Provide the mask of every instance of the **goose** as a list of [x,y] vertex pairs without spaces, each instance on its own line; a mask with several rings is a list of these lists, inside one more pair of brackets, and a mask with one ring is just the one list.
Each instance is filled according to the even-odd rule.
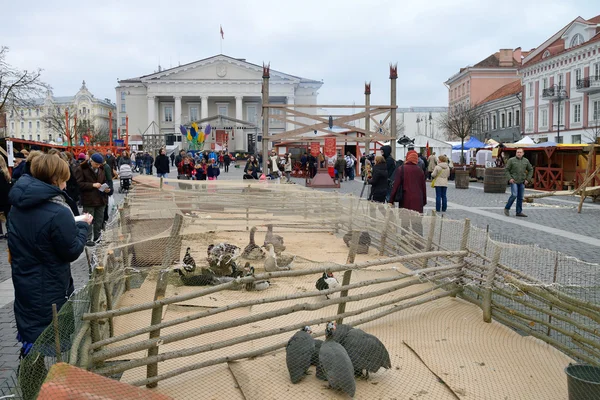
[[287,248],[284,245],[284,240],[282,236],[273,234],[273,225],[268,223],[267,228],[267,232],[265,236],[264,243],[265,248],[268,244],[272,244],[274,248],[276,253],[281,253]]
[[266,259],[265,258],[264,267],[265,271],[270,272],[285,270],[290,270],[290,265],[281,267],[277,265],[278,263],[273,245],[269,242],[266,246],[269,252]]
[[356,383],[354,377],[354,370],[352,362],[345,348],[339,343],[332,339],[336,329],[335,322],[329,322],[326,327],[326,339],[321,345],[319,353],[319,361],[322,367],[323,372],[329,384],[330,388],[341,391],[347,394],[351,397],[354,397],[356,389]]
[[350,327],[349,325],[340,324],[337,328],[338,332],[332,339],[342,345],[346,350],[352,362],[355,376],[363,376],[369,380],[369,372],[376,372],[382,367],[386,369],[392,368],[389,353],[381,341],[375,336],[367,333],[360,329]]
[[217,275],[229,275],[232,268],[232,264],[240,255],[240,248],[234,245],[227,243],[219,243],[215,245],[212,244],[208,246],[207,253],[207,259],[211,269],[215,270]]
[[296,384],[306,375],[311,363],[312,358],[315,347],[315,342],[311,335],[312,331],[309,325],[304,327],[304,328],[294,334],[289,340],[286,346],[286,363],[292,384]]
[[[262,281],[255,281],[247,283],[246,282],[245,289],[248,291],[260,291],[265,290],[270,286],[270,282],[268,280],[264,280]],[[254,267],[251,267],[249,263],[246,263],[244,270],[246,271],[246,276],[254,276],[255,271]]]
[[[338,281],[334,276],[332,272],[323,272],[323,274],[317,281],[315,287],[319,290],[326,290],[334,288],[339,286],[339,282]],[[329,295],[326,295],[326,298],[329,299]]]
[[182,260],[183,266],[184,269],[188,272],[194,272],[196,268],[196,264],[194,259],[190,254],[191,247],[188,247],[184,256]]
[[264,259],[265,255],[264,251],[255,243],[255,233],[257,230],[257,228],[253,226],[250,231],[249,244],[245,248],[242,254],[242,257],[252,260],[257,260]]

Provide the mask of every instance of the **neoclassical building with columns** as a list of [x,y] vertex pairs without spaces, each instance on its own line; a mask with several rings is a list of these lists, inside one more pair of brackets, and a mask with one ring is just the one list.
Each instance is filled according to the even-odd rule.
[[[125,133],[126,117],[128,117],[130,143],[139,141],[144,133],[176,135],[176,144],[180,144],[180,148],[186,148],[186,139],[181,137],[179,126],[195,121],[205,121],[209,118],[223,116],[228,118],[216,118],[216,123],[210,122],[216,129],[225,128],[233,128],[234,132],[229,131],[227,147],[232,151],[248,151],[250,143],[255,141],[257,135],[261,135],[261,112],[262,66],[248,62],[244,59],[233,58],[225,55],[217,55],[212,57],[164,70],[135,78],[119,80],[116,89],[118,123],[121,133]],[[269,99],[271,103],[288,104],[317,104],[318,91],[323,82],[299,77],[271,69],[269,88]],[[276,134],[294,128],[294,124],[271,118],[269,126],[270,134]],[[205,148],[210,148],[216,139],[212,136],[206,140]],[[311,114],[314,110],[297,109]],[[217,125],[223,122],[227,127]],[[270,114],[280,111],[273,109]]]

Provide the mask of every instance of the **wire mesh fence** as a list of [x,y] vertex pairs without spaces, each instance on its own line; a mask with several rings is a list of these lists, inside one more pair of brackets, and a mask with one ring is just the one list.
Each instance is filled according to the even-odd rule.
[[[293,185],[244,184],[237,182],[194,182],[145,178],[132,190],[103,235],[102,242],[88,256],[91,278],[87,286],[72,296],[21,363],[16,383],[2,387],[2,394],[27,399],[63,399],[75,393],[107,398],[208,398],[231,399],[330,398],[393,398],[555,399],[567,397],[567,379],[574,392],[587,395],[600,378],[600,300],[599,267],[534,246],[519,245],[508,238],[493,237],[465,221],[416,214],[336,193],[307,190]],[[586,363],[584,367],[572,366],[565,376],[564,368],[575,362]]]

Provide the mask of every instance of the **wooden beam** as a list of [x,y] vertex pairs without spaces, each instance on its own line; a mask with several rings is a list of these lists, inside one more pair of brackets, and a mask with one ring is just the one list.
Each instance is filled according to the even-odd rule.
[[275,104],[270,103],[264,106],[271,108],[357,108],[364,109],[369,108],[373,109],[374,108],[397,109],[397,106],[383,105],[372,105],[368,106],[362,105],[334,105],[312,104],[283,104],[279,103]]

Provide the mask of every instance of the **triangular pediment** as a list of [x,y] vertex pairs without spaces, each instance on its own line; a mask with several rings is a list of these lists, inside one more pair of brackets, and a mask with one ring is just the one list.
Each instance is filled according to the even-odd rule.
[[[141,81],[184,80],[262,80],[262,67],[242,60],[222,55],[218,55],[207,59],[201,60],[166,70],[142,77]],[[291,83],[297,83],[301,81],[301,78],[271,70],[271,80],[283,81],[287,81]]]

